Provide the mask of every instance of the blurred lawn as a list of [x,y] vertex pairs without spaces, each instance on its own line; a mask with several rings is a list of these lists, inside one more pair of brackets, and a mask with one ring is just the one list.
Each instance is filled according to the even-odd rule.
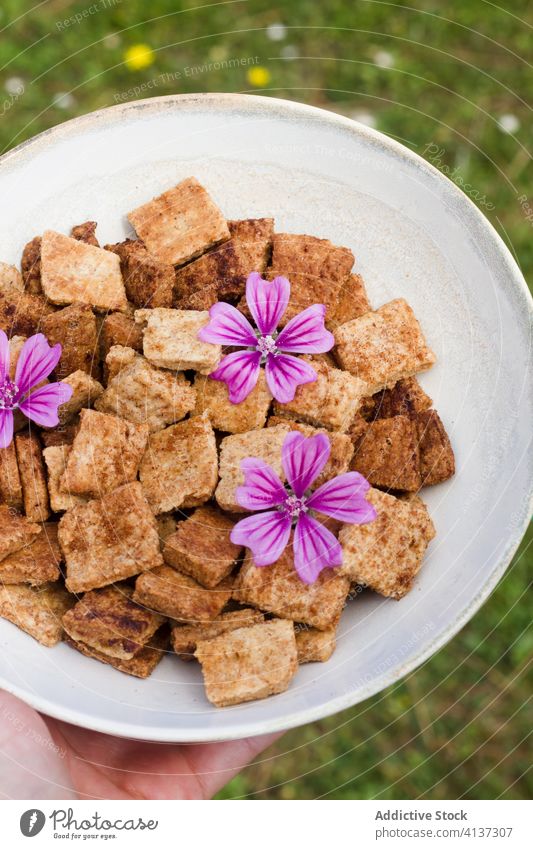
[[[68,118],[135,97],[122,94],[133,87],[147,86],[140,96],[192,91],[251,91],[308,102],[363,120],[422,154],[429,144],[438,145],[440,159],[472,192],[531,280],[533,261],[532,227],[521,195],[533,206],[530,154],[531,124],[527,93],[532,90],[532,9],[528,0],[513,0],[510,12],[482,0],[415,0],[410,4],[372,0],[351,0],[217,3],[127,0],[50,0],[39,5],[3,0],[0,12],[0,152]],[[330,798],[525,798],[533,793],[527,745],[531,722],[527,710],[531,688],[525,677],[533,643],[526,593],[532,561],[532,534],[490,601],[449,646],[398,685],[362,705],[324,721],[293,731],[225,788],[221,797],[312,798],[328,794]],[[224,60],[259,57],[246,67],[224,67]]]

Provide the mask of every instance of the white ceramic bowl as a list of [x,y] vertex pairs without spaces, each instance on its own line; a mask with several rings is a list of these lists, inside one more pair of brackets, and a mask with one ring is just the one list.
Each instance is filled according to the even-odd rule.
[[412,592],[399,603],[368,593],[349,604],[342,617],[337,651],[328,663],[302,666],[286,694],[218,711],[206,701],[199,668],[167,656],[146,682],[131,678],[62,646],[47,650],[7,621],[0,620],[0,684],[49,715],[100,731],[153,741],[205,741],[237,738],[300,725],[351,706],[396,681],[434,653],[470,619],[496,585],[519,542],[529,516],[533,477],[529,441],[533,409],[530,366],[531,299],[518,268],[498,235],[469,199],[450,181],[412,152],[377,132],[322,110],[279,100],[239,95],[188,95],[152,99],[111,108],[70,121],[23,144],[0,159],[0,259],[18,264],[24,242],[47,227],[68,233],[70,226],[89,218],[98,220],[101,243],[120,240],[128,231],[125,213],[187,176],[195,175],[209,190],[228,217],[275,216],[277,230],[317,235],[352,248],[374,307],[401,295],[411,304],[439,361],[421,380],[449,431],[456,455],[458,474],[449,482],[423,491],[438,532]]

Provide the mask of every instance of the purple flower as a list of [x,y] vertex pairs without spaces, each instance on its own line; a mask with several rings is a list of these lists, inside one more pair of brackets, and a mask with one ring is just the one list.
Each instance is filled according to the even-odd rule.
[[312,584],[324,568],[342,565],[342,549],[336,537],[312,515],[315,510],[341,522],[353,524],[363,524],[373,521],[377,515],[375,509],[364,497],[370,486],[367,480],[357,472],[344,473],[328,481],[311,493],[310,488],[326,464],[330,453],[330,443],[325,433],[306,438],[298,432],[292,432],[285,438],[282,448],[282,464],[290,489],[286,488],[270,466],[258,458],[247,458],[240,463],[245,475],[245,484],[236,489],[236,501],[248,511],[263,511],[239,521],[231,532],[231,542],[251,549],[256,567],[267,566],[278,560],[289,542],[291,531],[294,526],[293,546],[294,564],[302,582]]
[[13,439],[13,412],[18,409],[37,424],[46,427],[55,427],[59,422],[57,408],[71,398],[73,389],[66,383],[49,383],[31,392],[32,388],[43,381],[55,368],[60,358],[62,349],[60,344],[50,347],[45,336],[41,334],[37,334],[27,339],[22,348],[17,362],[14,379],[10,379],[10,358],[9,341],[4,331],[0,331],[0,448],[7,448]]
[[232,403],[239,404],[250,394],[257,382],[261,364],[265,364],[266,381],[273,396],[279,403],[286,403],[293,400],[297,386],[315,381],[317,377],[315,370],[307,363],[290,354],[297,353],[325,353],[334,346],[334,336],[324,328],[325,305],[315,303],[293,317],[278,334],[277,327],[289,303],[290,283],[285,277],[278,276],[271,282],[262,279],[259,273],[255,272],[248,276],[246,287],[246,301],[257,328],[256,331],[242,313],[230,304],[219,302],[210,308],[210,322],[197,334],[202,341],[216,344],[246,348],[248,350],[231,353],[223,358],[218,368],[210,374],[210,378],[225,382],[229,390],[229,398]]

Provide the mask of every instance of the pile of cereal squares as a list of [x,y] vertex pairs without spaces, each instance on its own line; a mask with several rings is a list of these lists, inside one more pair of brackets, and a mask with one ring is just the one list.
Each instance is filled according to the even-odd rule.
[[[48,230],[25,245],[20,270],[0,262],[0,326],[9,338],[11,379],[25,338],[40,332],[63,351],[53,379],[70,384],[73,396],[59,408],[60,424],[54,428],[37,427],[16,411],[14,440],[0,452],[0,614],[49,648],[61,641],[81,653],[141,679],[149,676],[166,653],[178,662],[200,661],[208,700],[220,707],[281,693],[288,687],[300,664],[328,660],[334,651],[336,631],[344,605],[357,587],[399,600],[411,589],[435,529],[418,491],[454,475],[454,458],[446,430],[415,376],[436,362],[412,310],[401,297],[373,310],[350,250],[314,236],[275,233],[273,218],[228,221],[198,180],[190,177],[127,215],[137,237],[101,247],[92,220],[73,227],[69,236]],[[287,547],[274,565],[257,568],[250,551],[231,542],[232,527],[244,516],[235,491],[244,482],[241,460],[260,457],[284,480],[280,451],[286,435],[295,430],[307,436],[326,433],[332,450],[317,484],[351,469],[361,473],[371,485],[367,497],[377,510],[376,520],[362,525],[329,522],[343,549],[342,566],[324,569],[314,583],[304,584],[294,569],[292,548]],[[313,303],[326,305],[325,326],[334,334],[335,346],[329,353],[304,356],[317,372],[317,380],[298,387],[293,402],[274,402],[262,370],[257,384],[242,403],[230,403],[226,383],[209,378],[224,354],[221,346],[198,339],[215,302],[229,302],[246,314],[245,285],[251,271],[269,280],[280,274],[290,279],[291,299],[281,324]]]

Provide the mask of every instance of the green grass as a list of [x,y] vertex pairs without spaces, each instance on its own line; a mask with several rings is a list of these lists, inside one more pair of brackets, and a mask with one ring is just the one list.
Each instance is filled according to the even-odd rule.
[[[27,138],[70,117],[115,103],[128,89],[155,81],[141,96],[193,91],[251,91],[303,101],[350,115],[369,113],[376,127],[423,155],[429,144],[438,145],[440,162],[459,176],[516,256],[527,278],[533,267],[532,227],[518,198],[524,194],[533,205],[528,146],[531,122],[526,93],[531,90],[531,10],[528,0],[513,0],[511,13],[482,0],[414,0],[410,3],[336,0],[323,3],[295,0],[284,2],[182,3],[171,0],[121,0],[65,28],[63,21],[95,3],[52,0],[23,15],[20,0],[3,0],[0,27],[0,88],[17,76],[24,82],[24,94],[1,107],[0,150],[7,150]],[[262,798],[414,798],[524,798],[532,792],[525,741],[528,734],[526,668],[533,644],[525,593],[533,559],[526,541],[519,556],[487,604],[448,646],[398,685],[349,711],[290,733],[224,789],[221,797],[254,796]],[[225,59],[255,57],[271,78],[263,87],[253,87],[245,68],[204,68]],[[153,65],[133,72],[123,63],[126,49],[143,42],[154,50]],[[288,28],[283,41],[269,40],[265,28],[281,20]],[[518,128],[513,134],[503,132],[497,121],[504,115],[515,117]],[[56,98],[69,94],[61,109]],[[205,66],[194,74],[186,69]]]

